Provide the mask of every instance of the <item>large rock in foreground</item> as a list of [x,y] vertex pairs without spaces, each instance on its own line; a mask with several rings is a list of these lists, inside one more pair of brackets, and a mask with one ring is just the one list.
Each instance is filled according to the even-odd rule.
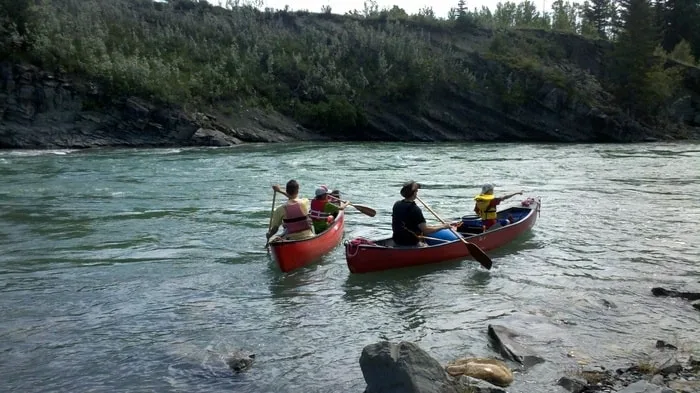
[[385,341],[365,346],[360,357],[360,366],[367,385],[365,393],[459,393],[458,389],[439,362],[433,358],[426,352],[413,343],[407,342],[393,343]]

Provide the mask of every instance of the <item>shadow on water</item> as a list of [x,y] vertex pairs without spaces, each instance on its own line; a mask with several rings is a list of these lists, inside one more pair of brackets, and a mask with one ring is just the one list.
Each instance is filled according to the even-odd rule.
[[486,288],[491,278],[490,272],[470,265],[479,263],[469,259],[443,262],[439,264],[418,266],[361,274],[349,274],[343,285],[344,292],[343,299],[352,302],[362,302],[369,295],[379,293],[391,293],[405,291],[412,292],[425,280],[432,278],[438,278],[442,275],[449,274],[456,274],[463,275],[467,278],[465,285],[474,288]]
[[269,283],[270,294],[273,299],[281,299],[299,295],[303,288],[310,285],[326,280],[324,271],[334,259],[332,254],[326,254],[316,261],[302,267],[286,273],[281,271],[271,253],[268,256],[267,272]]
[[[486,252],[491,258],[498,257],[507,257],[510,255],[514,255],[524,251],[541,249],[547,246],[545,243],[537,239],[535,234],[531,230],[522,234],[512,241],[504,245]],[[495,260],[494,264],[498,262]]]

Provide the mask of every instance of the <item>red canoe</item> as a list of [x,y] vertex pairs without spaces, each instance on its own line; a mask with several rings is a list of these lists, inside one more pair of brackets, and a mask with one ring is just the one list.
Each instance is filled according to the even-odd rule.
[[[463,242],[455,237],[450,230],[442,230],[443,234],[452,235],[452,239],[444,240],[437,238],[427,240],[428,247],[393,247],[393,242],[391,238],[382,239],[377,241],[362,238],[358,238],[345,242],[345,252],[347,264],[351,273],[363,273],[437,263],[468,258],[469,250]],[[539,198],[529,198],[521,202],[521,206],[508,208],[498,212],[498,218],[505,224],[509,217],[513,222],[504,226],[482,233],[480,221],[477,217],[462,217],[463,224],[459,229],[460,233],[467,241],[475,244],[485,251],[497,248],[511,242],[520,235],[534,226],[539,214],[541,202]]]
[[332,250],[340,243],[343,236],[344,228],[344,210],[340,210],[339,214],[328,229],[312,238],[301,240],[282,240],[278,238],[270,242],[270,247],[274,258],[282,272],[287,272],[310,264]]

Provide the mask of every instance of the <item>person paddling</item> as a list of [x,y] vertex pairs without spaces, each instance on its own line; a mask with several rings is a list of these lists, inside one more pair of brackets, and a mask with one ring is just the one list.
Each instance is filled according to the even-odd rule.
[[392,238],[395,244],[399,246],[427,246],[419,237],[433,233],[442,229],[450,228],[451,224],[447,223],[433,226],[427,225],[421,209],[415,203],[416,198],[421,185],[414,181],[409,181],[403,185],[400,191],[401,195],[404,199],[395,202],[392,211],[392,227],[393,233]]
[[315,197],[311,202],[310,216],[311,216],[314,228],[316,234],[319,234],[327,229],[341,210],[345,209],[349,202],[344,201],[337,205],[331,202],[329,198],[329,192],[327,186],[320,186],[315,191]]
[[330,193],[329,198],[330,202],[338,206],[342,203],[342,202],[339,190],[335,189]]
[[268,240],[279,231],[280,224],[284,226],[284,238],[291,240],[303,240],[315,236],[312,221],[309,215],[310,203],[307,198],[298,198],[299,191],[300,187],[298,182],[292,179],[287,182],[286,187],[286,192],[281,191],[279,184],[271,186],[275,192],[281,193],[288,197],[288,201],[274,210],[271,221],[271,226],[269,230],[266,234]]

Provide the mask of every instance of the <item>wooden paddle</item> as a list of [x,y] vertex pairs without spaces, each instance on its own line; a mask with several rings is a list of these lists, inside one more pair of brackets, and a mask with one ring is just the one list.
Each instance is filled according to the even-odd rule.
[[[273,191],[273,196],[272,205],[269,223],[268,231],[271,229],[272,221],[274,213],[276,198],[276,196],[277,192]],[[266,250],[269,246],[269,237],[266,242],[265,246]]]
[[[485,269],[490,270],[492,265],[492,261],[488,255],[478,246],[474,243],[468,242],[461,236],[450,226],[450,229],[467,247],[471,256],[481,264]],[[428,210],[441,222],[446,225],[446,222],[439,216],[416,195],[416,199]]]
[[[376,210],[366,206],[362,205],[357,205],[352,203],[348,203],[348,205],[353,207],[362,213],[368,216],[373,217],[376,215]],[[329,199],[330,198],[343,202],[348,202],[343,200],[342,200],[333,196],[329,195]]]

